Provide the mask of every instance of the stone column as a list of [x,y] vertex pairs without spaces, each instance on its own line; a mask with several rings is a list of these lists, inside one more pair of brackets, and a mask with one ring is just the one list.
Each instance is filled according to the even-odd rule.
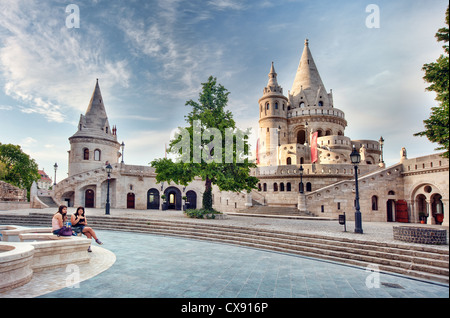
[[443,203],[443,207],[444,219],[442,225],[443,226],[449,226],[449,200],[447,199],[441,199],[442,203]]
[[428,215],[427,220],[427,224],[431,224],[429,225],[435,224],[435,220],[433,216],[432,215],[432,201],[430,200],[426,200],[427,214]]
[[102,190],[101,183],[97,183],[96,185],[95,196],[95,208],[99,209],[102,208]]
[[306,199],[306,195],[303,193],[299,193],[298,198],[298,209],[300,212],[301,213],[306,213],[307,211]]
[[252,195],[251,193],[247,193],[246,196],[246,201],[245,206],[247,207],[251,207],[253,205],[252,202]]

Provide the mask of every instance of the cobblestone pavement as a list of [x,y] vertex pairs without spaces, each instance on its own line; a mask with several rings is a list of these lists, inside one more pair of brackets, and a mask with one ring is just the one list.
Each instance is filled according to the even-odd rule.
[[[98,235],[106,243],[101,247],[93,245],[90,264],[80,265],[80,285],[73,288],[66,288],[68,273],[63,268],[49,272],[35,273],[30,283],[0,295],[0,298],[11,297],[122,297],[174,297],[178,298],[201,297],[212,298],[229,297],[270,298],[274,297],[301,298],[331,297],[354,298],[364,297],[371,298],[418,298],[429,297],[436,298],[449,298],[448,285],[424,282],[399,275],[381,274],[377,288],[369,288],[371,284],[369,279],[372,272],[359,268],[297,256],[217,243],[137,233],[117,232],[98,230]],[[236,216],[230,213],[226,220],[202,220],[186,218],[181,211],[153,211],[111,210],[111,216],[172,220],[187,222],[211,223],[294,232],[313,233],[357,239],[402,243],[393,240],[392,227],[400,224],[363,222],[364,234],[355,234],[351,223],[347,225],[347,232],[343,232],[343,227],[335,220],[319,220]],[[56,208],[39,210],[0,211],[0,214],[54,213]],[[94,215],[107,217],[102,209],[86,209],[87,217]],[[448,249],[448,245],[436,248]],[[69,215],[75,211],[69,208]]]

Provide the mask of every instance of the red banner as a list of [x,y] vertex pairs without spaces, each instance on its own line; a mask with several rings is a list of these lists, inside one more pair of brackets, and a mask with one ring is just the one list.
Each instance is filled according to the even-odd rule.
[[312,134],[311,141],[311,162],[314,163],[318,161],[317,141],[318,136],[318,132],[316,132]]

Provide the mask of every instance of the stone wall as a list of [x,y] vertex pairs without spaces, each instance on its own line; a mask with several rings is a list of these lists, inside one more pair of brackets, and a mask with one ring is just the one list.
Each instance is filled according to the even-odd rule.
[[25,189],[21,189],[5,182],[4,181],[0,181],[0,201],[7,201],[26,202],[27,200],[27,192]]

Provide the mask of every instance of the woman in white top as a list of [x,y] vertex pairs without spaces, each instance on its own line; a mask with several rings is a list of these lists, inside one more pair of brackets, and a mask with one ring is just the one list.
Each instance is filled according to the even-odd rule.
[[63,226],[65,219],[66,221],[67,210],[67,206],[63,205],[60,205],[57,213],[55,213],[52,219],[52,228],[53,234],[57,235],[60,233],[59,232]]

